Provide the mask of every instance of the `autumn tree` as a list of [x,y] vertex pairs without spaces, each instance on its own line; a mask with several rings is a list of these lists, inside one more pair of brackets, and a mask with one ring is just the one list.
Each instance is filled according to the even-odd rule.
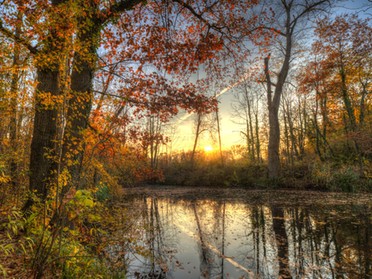
[[[313,120],[316,132],[316,151],[322,160],[325,152],[321,152],[322,146],[328,150],[335,156],[335,148],[339,149],[337,153],[349,153],[348,157],[356,157],[359,163],[361,176],[363,173],[363,157],[369,153],[366,144],[368,145],[370,135],[368,133],[370,122],[366,116],[370,108],[370,100],[369,96],[371,75],[370,74],[370,52],[371,28],[368,19],[361,19],[354,15],[344,15],[331,19],[327,17],[319,21],[316,31],[317,38],[313,45],[313,59],[308,64],[310,70],[300,80],[302,91],[308,94],[315,94],[315,108]],[[346,148],[342,152],[339,148],[340,144],[345,144]],[[317,119],[320,115],[321,124]]]
[[[3,34],[24,48],[28,49],[29,53],[34,56],[34,64],[36,68],[37,76],[37,85],[35,97],[35,112],[33,137],[31,147],[31,162],[36,162],[30,164],[30,191],[36,191],[41,198],[45,199],[48,193],[47,184],[52,182],[56,173],[51,172],[52,169],[56,170],[56,144],[58,128],[57,126],[58,110],[60,91],[60,79],[61,67],[65,54],[66,45],[69,34],[68,6],[65,1],[53,1],[50,5],[46,3],[39,3],[39,5],[31,6],[23,2],[7,3],[3,11],[3,19],[0,23],[0,29]],[[27,25],[20,33],[20,30],[13,32],[8,26],[18,26],[26,19]],[[22,13],[12,17],[14,9]],[[31,43],[36,41],[40,42],[35,46]]]
[[366,109],[368,109],[369,98],[368,94],[371,80],[370,67],[370,59],[371,45],[367,42],[371,41],[371,28],[369,25],[369,19],[362,20],[355,16],[349,16],[337,17],[332,21],[327,18],[319,22],[316,32],[319,38],[315,46],[317,52],[323,53],[324,57],[324,62],[323,64],[331,74],[330,84],[332,88],[330,93],[334,96],[335,100],[342,100],[344,111],[344,129],[347,136],[351,138],[354,145],[355,154],[357,155],[361,170],[360,171],[363,176],[363,166],[362,151],[357,138],[364,137],[361,130],[365,124]]
[[[320,59],[319,55],[315,55],[306,63],[304,67],[301,67],[297,78],[299,86],[299,93],[307,95],[307,98],[311,98],[311,111],[307,112],[311,114],[309,122],[312,128],[308,131],[312,131],[310,136],[311,140],[310,142],[314,142],[312,139],[315,139],[314,148],[316,153],[322,161],[330,158],[334,156],[334,151],[330,144],[329,134],[331,131],[331,124],[330,115],[331,111],[330,102],[331,97],[327,93],[329,88],[327,84],[329,79],[329,72],[322,66],[324,62]],[[308,96],[312,93],[312,97]]]

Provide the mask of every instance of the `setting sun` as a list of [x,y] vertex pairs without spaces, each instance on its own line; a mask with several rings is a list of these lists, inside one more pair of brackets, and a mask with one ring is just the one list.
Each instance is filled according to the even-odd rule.
[[213,151],[213,147],[209,145],[207,146],[205,146],[204,149],[205,152],[209,152]]

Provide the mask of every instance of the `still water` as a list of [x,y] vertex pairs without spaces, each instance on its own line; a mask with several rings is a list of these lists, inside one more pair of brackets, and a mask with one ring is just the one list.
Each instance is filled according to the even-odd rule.
[[[132,216],[132,223],[127,226],[132,228],[132,236],[126,235],[125,260],[126,278],[174,278],[179,279],[204,278],[370,278],[371,272],[371,218],[372,196],[367,194],[362,195],[303,192],[269,191],[250,191],[238,189],[187,189],[158,187],[127,190],[123,206],[130,209],[127,216]],[[115,249],[113,245],[111,253],[115,254]]]

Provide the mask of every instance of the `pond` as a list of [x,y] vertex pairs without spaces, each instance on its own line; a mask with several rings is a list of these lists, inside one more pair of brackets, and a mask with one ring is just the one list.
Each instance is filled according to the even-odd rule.
[[[347,194],[304,192],[245,190],[241,189],[229,189],[157,187],[155,188],[139,188],[126,190],[123,207],[129,208],[128,213],[132,218],[132,224],[127,225],[135,229],[131,236],[126,236],[125,253],[122,253],[126,263],[126,278],[174,278],[179,279],[204,278],[368,278],[371,274],[371,216],[372,194]],[[110,246],[110,254],[119,253],[118,245]]]

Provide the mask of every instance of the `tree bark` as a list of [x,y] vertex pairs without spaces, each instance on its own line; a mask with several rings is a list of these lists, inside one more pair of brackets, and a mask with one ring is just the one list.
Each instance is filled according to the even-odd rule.
[[59,70],[57,69],[42,68],[37,70],[37,75],[38,85],[36,89],[34,125],[33,135],[31,144],[30,165],[30,191],[34,192],[37,197],[41,198],[41,201],[44,202],[48,194],[49,186],[56,174],[57,165],[56,152],[56,145],[55,141],[57,136],[57,124],[58,110],[54,104],[48,106],[43,104],[43,99],[40,94],[49,93],[53,96],[58,96],[60,92],[59,88]]
[[99,44],[101,23],[95,20],[95,16],[98,8],[94,1],[90,1],[88,7],[82,7],[82,9],[86,9],[89,16],[83,18],[79,18],[77,37],[77,41],[83,48],[79,51],[75,52],[73,62],[71,77],[71,95],[68,101],[68,107],[66,117],[66,125],[63,139],[62,158],[62,169],[68,172],[72,179],[66,188],[61,191],[63,195],[72,185],[73,182],[79,188],[81,170],[84,152],[84,132],[88,126],[90,113],[91,112],[93,96],[93,80],[96,67],[97,56],[96,52]]
[[[270,57],[266,57],[264,61],[265,65],[265,71],[267,86],[267,95],[269,115],[269,133],[268,156],[268,172],[269,178],[273,179],[277,179],[279,175],[280,165],[279,151],[280,141],[280,130],[278,113],[279,109],[280,100],[282,92],[282,89],[285,79],[283,79],[284,75],[281,75],[282,78],[278,80],[275,90],[274,97],[273,99],[272,94],[272,84],[270,76],[269,67],[269,61]],[[286,66],[287,72],[289,65],[289,57],[288,62]],[[284,63],[282,69],[284,69]]]

